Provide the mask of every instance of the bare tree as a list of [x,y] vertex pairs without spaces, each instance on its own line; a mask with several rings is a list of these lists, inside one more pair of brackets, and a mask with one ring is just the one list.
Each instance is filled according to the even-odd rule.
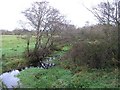
[[[94,16],[98,19],[100,23],[105,24],[107,24],[108,26],[106,30],[107,30],[107,34],[106,33],[107,38],[106,36],[108,44],[112,42],[114,42],[114,45],[117,44],[118,50],[118,55],[117,53],[118,59],[117,57],[118,62],[117,60],[117,66],[120,66],[119,63],[120,65],[120,55],[119,54],[120,44],[119,40],[120,42],[120,0],[115,0],[111,2],[107,0],[107,2],[102,2],[96,7],[95,7],[91,10],[87,8],[90,12],[92,12]],[[109,24],[115,25],[115,27],[117,27],[117,34],[118,32],[117,36],[116,33],[114,34],[113,34],[114,32],[108,33],[108,31],[111,31],[109,29]],[[112,38],[116,38],[114,39],[116,40],[113,39],[112,41]],[[111,34],[111,36],[108,35]],[[113,36],[114,35],[115,35],[115,37]]]
[[[36,32],[36,40],[35,45],[34,52],[36,56],[35,56],[38,60],[42,60],[44,56],[45,57],[46,56],[46,52],[43,52],[47,49],[45,48],[50,48],[50,47],[53,43],[52,38],[57,28],[59,28],[59,24],[65,22],[65,21],[64,17],[60,14],[58,10],[50,6],[49,7],[49,3],[45,1],[41,1],[43,2],[34,2],[32,5],[32,7],[27,9],[23,12],[22,12],[28,20],[30,25],[33,27]],[[40,52],[41,49],[42,51],[42,58],[38,56],[41,56],[37,53]],[[42,40],[45,39],[47,40]]]
[[98,6],[92,8],[92,10],[87,8],[88,7],[86,7],[89,11],[93,13],[94,16],[98,19],[100,23],[105,24],[113,24],[117,25],[118,23],[119,16],[117,15],[119,14],[118,11],[118,2],[120,1],[116,0],[112,2],[111,2],[107,0],[107,2],[102,2],[99,4],[98,5]]

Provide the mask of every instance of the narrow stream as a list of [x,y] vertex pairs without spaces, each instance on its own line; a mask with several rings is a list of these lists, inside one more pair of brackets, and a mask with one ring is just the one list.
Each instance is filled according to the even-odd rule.
[[[19,70],[13,70],[9,72],[6,72],[0,75],[0,80],[5,84],[7,88],[15,88],[21,85],[20,80],[18,77],[15,76],[21,73],[20,72]],[[43,62],[41,67],[39,67],[37,68],[43,69],[47,69],[56,65],[53,63],[49,63],[49,61],[51,61],[57,58],[55,55],[55,57],[51,57],[45,58],[47,59]],[[28,67],[24,68],[27,69],[28,69]],[[31,67],[30,66],[30,68],[31,68]],[[24,70],[24,69],[23,68],[23,70]]]
[[12,70],[14,71],[3,73],[1,76],[0,74],[0,78],[5,85],[8,87],[6,88],[13,88],[14,86],[14,88],[18,86],[19,83],[20,85],[20,79],[15,76],[18,75],[20,72],[17,70]]

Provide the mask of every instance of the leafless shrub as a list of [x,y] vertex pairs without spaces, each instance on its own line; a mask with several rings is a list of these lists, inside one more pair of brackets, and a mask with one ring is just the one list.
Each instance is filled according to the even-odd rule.
[[[100,31],[95,30],[94,27],[92,30],[94,31],[88,30],[90,31],[86,31],[85,30],[84,35],[87,35],[86,37],[84,36],[83,41],[79,41],[73,44],[73,46],[69,52],[61,59],[63,63],[64,62],[71,62],[68,64],[66,63],[66,66],[72,68],[74,65],[74,67],[81,66],[85,65],[90,68],[99,68],[112,67],[116,67],[118,59],[117,56],[118,58],[118,36],[116,28],[114,26],[110,28],[108,29],[110,30],[105,31],[108,33],[106,34],[104,33],[105,27]],[[97,28],[98,30],[100,29],[98,28]],[[105,35],[102,35],[103,34]]]

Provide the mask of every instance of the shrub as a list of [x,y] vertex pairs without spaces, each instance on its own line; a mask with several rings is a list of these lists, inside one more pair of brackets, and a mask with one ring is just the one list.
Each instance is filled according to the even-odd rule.
[[29,49],[29,53],[25,52],[25,57],[28,61],[28,65],[37,66],[39,62],[42,62],[44,58],[50,54],[51,54],[51,50],[48,48],[44,48],[46,49],[41,48],[41,49],[35,51],[34,49],[30,50]]
[[[63,56],[61,60],[61,65],[66,68],[71,69],[72,69],[76,67],[82,66],[84,65],[90,68],[98,68],[96,69],[103,68],[116,67],[116,66],[118,62],[118,58],[117,60],[118,54],[118,47],[117,32],[115,28],[111,28],[113,29],[108,30],[106,35],[99,35],[97,38],[97,31],[94,33],[90,33],[90,35],[87,31],[87,34],[89,38],[89,39],[87,38],[82,41],[80,41],[74,44],[73,46],[66,55]],[[103,32],[102,30],[101,32]]]

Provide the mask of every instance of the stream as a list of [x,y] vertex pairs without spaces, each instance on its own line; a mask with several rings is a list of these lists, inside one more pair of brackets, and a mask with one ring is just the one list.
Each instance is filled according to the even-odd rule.
[[14,71],[4,73],[1,75],[0,76],[1,81],[5,84],[7,88],[13,88],[14,86],[14,88],[18,86],[19,83],[20,85],[20,79],[15,76],[18,75],[20,72],[17,70],[12,70]]
[[[19,74],[20,74],[21,71],[29,68],[27,67],[25,69],[17,70],[13,70],[9,72],[6,72],[0,75],[0,80],[5,84],[7,88],[16,88],[21,85],[20,80],[18,77],[15,77]],[[48,63],[51,61],[59,57],[57,56],[53,56],[55,57],[50,57],[46,58],[44,62],[41,64],[43,66],[39,67],[38,65],[38,68],[43,69],[47,69],[56,65],[53,63]],[[30,68],[32,67],[28,67]],[[0,88],[1,88],[1,87],[0,86]]]

